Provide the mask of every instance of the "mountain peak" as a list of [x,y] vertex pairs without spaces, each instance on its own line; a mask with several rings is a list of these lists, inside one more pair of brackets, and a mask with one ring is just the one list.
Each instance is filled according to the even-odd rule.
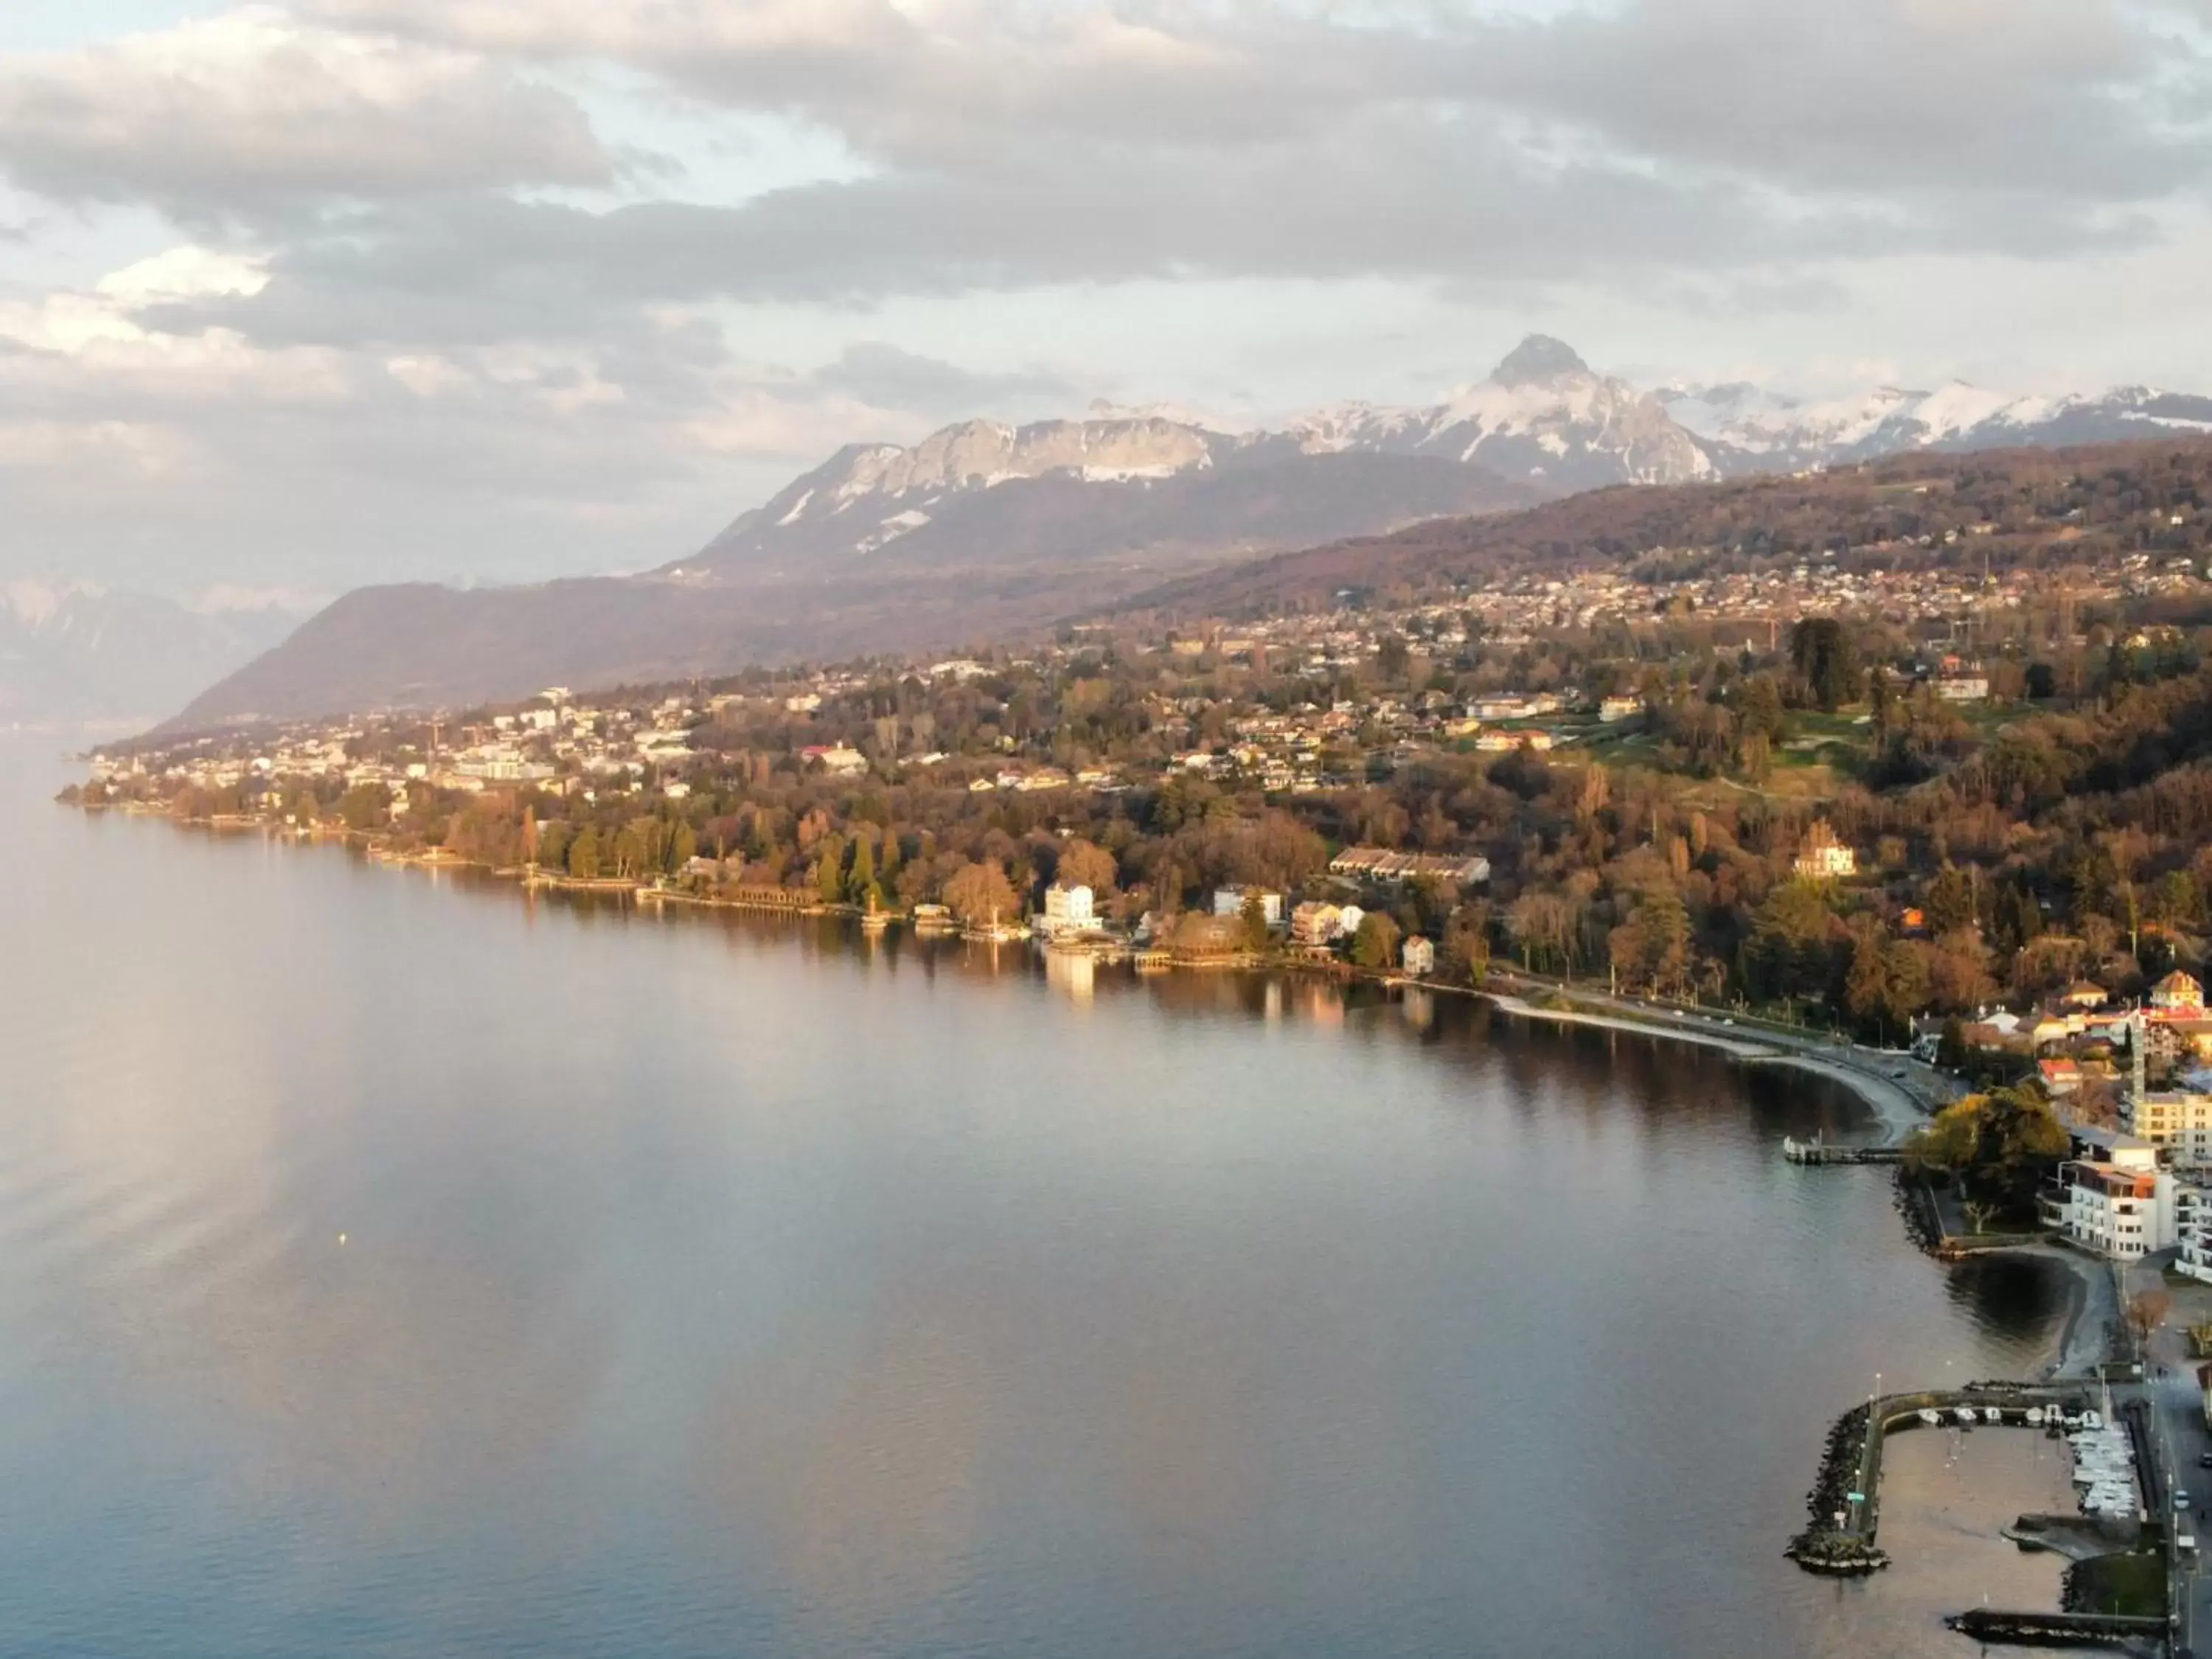
[[1590,372],[1587,364],[1573,349],[1553,337],[1530,333],[1493,370],[1491,378],[1496,383],[1508,386],[1549,382],[1571,374],[1586,374]]

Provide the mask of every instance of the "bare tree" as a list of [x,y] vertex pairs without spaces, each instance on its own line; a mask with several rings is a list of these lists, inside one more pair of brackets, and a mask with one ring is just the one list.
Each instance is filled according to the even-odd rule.
[[2171,1305],[2171,1296],[2162,1289],[2151,1288],[2138,1291],[2129,1298],[2126,1309],[2126,1316],[2140,1341],[2147,1341],[2152,1334],[2162,1322]]

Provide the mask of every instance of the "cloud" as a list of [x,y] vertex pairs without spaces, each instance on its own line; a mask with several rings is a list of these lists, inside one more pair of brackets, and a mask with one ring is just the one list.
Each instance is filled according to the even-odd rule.
[[[2139,325],[2080,301],[2133,270],[2185,293],[2209,171],[2205,33],[2143,0],[1623,0],[1514,15],[1480,4],[1395,0],[291,0],[61,52],[0,54],[0,173],[19,191],[43,276],[0,291],[0,459],[11,490],[0,549],[185,549],[251,582],[411,573],[657,564],[846,441],[908,438],[960,415],[1073,409],[1108,382],[1139,400],[1220,391],[1257,404],[1373,391],[1362,374],[1415,374],[1425,348],[1400,340],[1384,372],[1363,343],[1479,319],[1486,361],[1526,322],[1630,317],[1661,333],[1618,353],[1663,370],[1686,336],[1799,362],[1824,351],[1951,356],[1990,347],[1954,340],[1971,301],[1923,302],[1942,283],[2047,296],[2013,322],[2096,315],[2106,341]],[[88,262],[112,221],[140,240],[99,266]],[[1458,374],[1468,340],[1425,347]]]
[[1795,0],[1634,0],[1612,13],[1572,10],[1548,22],[1483,29],[1463,58],[1471,94],[1579,127],[1622,152],[1754,177],[1778,189],[1911,200],[1985,193],[2063,212],[2077,203],[2136,204],[2200,186],[2212,151],[2212,79],[2205,56],[2149,8],[2110,0],[1856,0],[1845,6]]
[[1062,376],[1041,370],[984,374],[911,352],[882,341],[860,341],[847,346],[838,358],[811,376],[813,385],[831,392],[848,394],[865,405],[882,409],[966,416],[1006,403],[1057,402],[1065,405],[1078,398],[1078,389]]
[[435,191],[536,184],[592,185],[608,181],[614,169],[579,106],[563,93],[524,81],[473,53],[385,36],[361,35],[302,23],[272,8],[254,7],[66,52],[0,57],[0,167],[18,186],[60,201],[149,202],[186,217],[266,213],[346,198],[385,199]]
[[1447,143],[1452,129],[1554,125],[1524,136],[1635,159],[1694,166],[1768,188],[1894,196],[1992,189],[2136,202],[2192,185],[2207,160],[2207,63],[2174,5],[2113,0],[1630,0],[1534,18],[1425,6],[1365,7],[1363,21],[1286,0],[1101,4],[1093,0],[770,0],[743,6],[656,0],[317,0],[322,15],[477,50],[549,60],[599,58],[627,62],[706,100],[819,123],[886,171],[992,171],[1048,149],[1072,179],[1103,158],[1179,152],[1194,157],[1367,129],[1377,113],[1428,112]]

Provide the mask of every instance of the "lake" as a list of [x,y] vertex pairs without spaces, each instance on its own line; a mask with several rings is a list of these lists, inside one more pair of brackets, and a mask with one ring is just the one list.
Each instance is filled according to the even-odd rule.
[[837,927],[544,899],[497,883],[373,866],[338,851],[58,808],[62,739],[0,735],[0,1650],[43,1656],[1043,1656],[1968,1655],[1936,1614],[2007,1590],[2047,1600],[2050,1570],[1984,1550],[1967,1577],[1928,1568],[1838,1585],[1784,1561],[1830,1421],[1874,1385],[2025,1374],[2064,1322],[2069,1282],[2045,1261],[1937,1266],[1908,1247],[1883,1170],[1790,1169],[1781,1138],[1864,1126],[1834,1085],[1634,1037],[1521,1028],[1464,998],[1344,994],[1311,981],[1049,970],[1024,950],[865,941]]

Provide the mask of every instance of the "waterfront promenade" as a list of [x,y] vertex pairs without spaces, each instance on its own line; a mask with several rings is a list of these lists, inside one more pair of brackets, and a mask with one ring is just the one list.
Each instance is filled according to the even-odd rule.
[[1621,997],[1598,989],[1498,969],[1481,994],[1503,1012],[1522,1018],[1644,1035],[1719,1049],[1745,1065],[1782,1065],[1823,1075],[1851,1088],[1881,1121],[1883,1145],[1894,1146],[1960,1092],[1958,1081],[1905,1054],[1863,1048],[1831,1036],[1747,1019],[1740,1014],[1657,1000]]

